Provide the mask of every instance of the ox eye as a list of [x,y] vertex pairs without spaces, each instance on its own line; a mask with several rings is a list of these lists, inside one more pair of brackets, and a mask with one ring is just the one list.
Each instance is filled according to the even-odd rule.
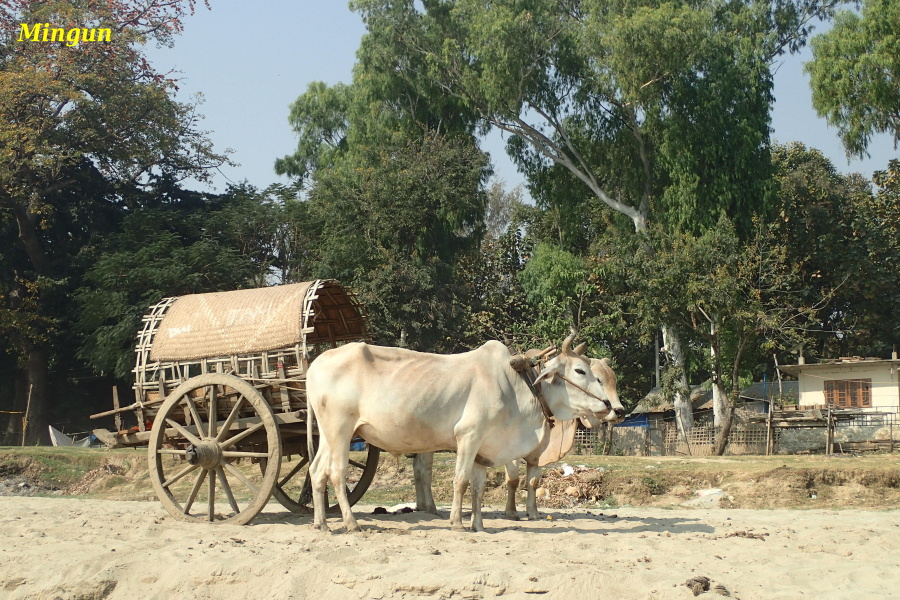
[[580,368],[576,368],[575,371],[577,373],[584,376],[585,372],[584,370]]

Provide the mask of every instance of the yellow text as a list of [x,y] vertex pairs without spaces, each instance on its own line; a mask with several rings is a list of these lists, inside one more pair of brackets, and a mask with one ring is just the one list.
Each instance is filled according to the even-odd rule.
[[111,41],[111,28],[67,28],[51,28],[49,23],[43,24],[21,24],[18,41],[49,42],[65,42],[66,46],[73,47],[82,42],[96,42]]

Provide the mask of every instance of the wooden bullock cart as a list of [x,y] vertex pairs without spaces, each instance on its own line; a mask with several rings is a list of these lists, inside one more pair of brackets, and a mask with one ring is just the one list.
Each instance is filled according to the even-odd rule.
[[[333,280],[318,280],[299,284],[167,298],[151,307],[138,336],[133,405],[120,406],[114,394],[114,408],[91,418],[114,416],[116,432],[98,428],[94,434],[112,448],[147,446],[151,482],[163,506],[180,519],[243,524],[256,517],[273,495],[286,509],[304,513],[312,507],[307,473],[311,455],[317,446],[317,431],[308,415],[305,397],[305,376],[308,365],[321,352],[347,342],[368,340],[367,321],[355,297]],[[380,450],[372,447],[350,454],[349,497],[352,504],[359,500],[374,477]],[[127,428],[121,416],[133,413],[137,425]]]

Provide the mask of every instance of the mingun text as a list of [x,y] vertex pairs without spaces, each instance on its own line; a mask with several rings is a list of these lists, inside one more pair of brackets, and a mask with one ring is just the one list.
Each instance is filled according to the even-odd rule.
[[65,42],[66,46],[73,47],[82,42],[96,42],[111,41],[111,28],[51,28],[49,23],[29,25],[21,23],[18,41],[49,42]]

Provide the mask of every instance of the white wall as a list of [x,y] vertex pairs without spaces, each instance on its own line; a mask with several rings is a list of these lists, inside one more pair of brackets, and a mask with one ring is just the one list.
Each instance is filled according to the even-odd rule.
[[800,394],[799,405],[825,405],[824,384],[826,380],[872,379],[872,410],[900,412],[900,385],[898,385],[898,365],[885,362],[873,364],[857,363],[846,363],[830,365],[826,368],[816,365],[801,371],[798,377]]

